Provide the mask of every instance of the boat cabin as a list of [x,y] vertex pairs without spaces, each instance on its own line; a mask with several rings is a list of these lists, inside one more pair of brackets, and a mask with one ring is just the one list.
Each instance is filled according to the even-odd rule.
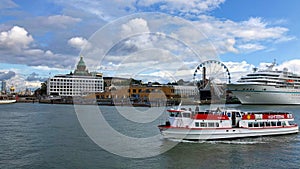
[[294,118],[292,114],[288,112],[242,112],[238,110],[228,110],[224,111],[218,110],[194,111],[183,109],[179,110],[168,110],[169,114],[169,125],[173,127],[196,128],[233,128],[237,127],[244,128],[257,128],[278,127],[294,125],[293,118]]
[[241,112],[236,110],[232,111],[222,111],[218,110],[214,111],[209,110],[205,111],[198,111],[196,110],[194,111],[183,109],[179,110],[168,110],[169,114],[169,121],[172,126],[177,127],[184,127],[201,128],[206,127],[211,128],[232,127],[236,127],[241,119],[242,119],[242,115]]

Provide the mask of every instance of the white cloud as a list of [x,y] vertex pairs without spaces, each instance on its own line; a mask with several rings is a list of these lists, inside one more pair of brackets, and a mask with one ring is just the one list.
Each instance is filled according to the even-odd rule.
[[73,67],[73,63],[74,59],[68,55],[55,54],[49,50],[45,50],[37,48],[33,48],[33,43],[35,42],[33,38],[27,30],[22,27],[18,26],[14,26],[10,29],[5,31],[0,32],[0,56],[1,54],[0,61],[2,63],[6,63],[21,64],[31,66],[37,66],[41,65],[51,67],[61,67],[68,68]]
[[296,38],[288,35],[287,34],[289,29],[284,27],[274,26],[270,23],[264,22],[262,18],[256,18],[250,17],[247,21],[235,22],[231,20],[223,20],[210,16],[203,15],[199,17],[199,21],[192,22],[203,31],[211,40],[219,51],[220,53],[235,52],[245,53],[250,52],[267,49],[268,44],[290,41]]
[[245,75],[253,71],[253,69],[255,66],[251,64],[246,62],[247,61],[243,61],[241,62],[223,62],[227,67],[228,68],[231,75],[231,82],[236,82],[240,77]]
[[219,53],[226,53],[228,52],[237,53],[239,52],[237,48],[235,47],[236,45],[236,40],[232,38],[228,38],[230,39],[224,39],[221,41],[213,41],[213,44],[216,46]]
[[33,41],[33,39],[31,35],[23,28],[18,26],[15,26],[10,29],[11,30],[1,32],[0,35],[0,48],[15,50],[19,50],[28,48],[29,46]]
[[14,86],[15,90],[15,92],[25,91],[28,88],[37,88],[41,87],[41,82],[39,81],[31,81],[31,82],[26,80],[26,78],[19,74],[15,74],[17,75],[11,78],[12,79],[7,80],[7,86],[9,87]]
[[82,12],[96,16],[96,17],[107,21],[112,19],[113,17],[111,16],[115,16],[119,17],[123,15],[121,14],[120,16],[120,9],[124,9],[127,5],[128,4],[130,4],[132,0],[122,1],[123,2],[118,2],[118,0],[102,1],[81,0],[71,0],[67,1],[63,0],[53,0],[53,2],[63,6],[65,10],[72,11],[77,11]]
[[254,44],[248,43],[246,44],[238,45],[238,47],[242,52],[245,51],[247,52],[256,51],[262,50],[266,48],[265,46],[258,44]]
[[31,56],[36,56],[43,55],[46,53],[42,50],[40,49],[27,49],[29,50],[25,50],[22,52],[26,55]]
[[282,69],[286,68],[290,71],[295,73],[300,74],[300,59],[294,59],[292,60],[286,61],[281,64],[276,66],[275,68],[279,70],[284,70]]
[[44,71],[49,72],[53,71],[58,72],[66,72],[66,69],[64,68],[59,68],[44,66],[39,66],[41,65],[37,66],[30,66],[34,69],[40,71]]
[[0,81],[5,80],[7,80],[13,77],[13,75],[14,77],[16,73],[15,72],[10,70],[11,71],[1,71],[0,69]]
[[[129,0],[125,1],[119,0],[102,1],[72,0],[67,2],[60,0],[55,0],[55,2],[61,4],[66,8],[79,9],[91,14],[95,15],[106,21],[112,21],[116,18],[138,12],[163,12],[168,14],[180,16],[187,19],[193,18],[195,26],[199,28],[199,30],[205,33],[219,51],[221,54],[229,52],[240,53],[247,52],[245,53],[261,50],[268,50],[268,44],[290,41],[296,38],[288,35],[287,36],[289,29],[281,26],[273,26],[283,22],[281,18],[272,22],[274,23],[266,22],[262,17],[250,17],[248,20],[237,22],[227,19],[219,19],[212,16],[206,16],[207,12],[218,8],[226,0],[190,0],[186,1],[176,0]],[[154,26],[140,18],[136,18],[126,24],[122,25],[123,33],[127,37],[135,33],[145,32],[151,29],[149,25]],[[184,40],[194,41],[198,36],[193,36],[195,32],[191,32],[185,29],[178,37],[187,39],[182,39]]]
[[129,20],[126,24],[122,24],[121,27],[122,30],[121,31],[122,37],[126,37],[130,35],[138,34],[142,33],[146,33],[150,32],[149,28],[148,27],[147,21],[142,18],[136,18]]
[[150,32],[147,21],[145,19],[141,18],[134,18],[121,25],[120,37],[121,39],[126,38],[130,38],[126,40],[125,39],[124,45],[128,48],[135,48],[139,49],[152,47],[151,37],[149,34]]
[[81,21],[81,19],[79,18],[74,18],[69,16],[63,15],[51,15],[53,16],[44,17],[40,17],[37,19],[41,22],[39,24],[45,25],[45,26],[49,25],[61,28],[66,28],[70,25]]
[[141,0],[136,2],[137,6],[136,7],[148,7],[154,6],[153,9],[157,8],[165,12],[169,12],[171,14],[176,14],[176,13],[182,16],[187,16],[187,17],[191,16],[196,15],[210,11],[216,8],[221,4],[225,2],[225,0],[190,0],[186,1],[178,0]]
[[18,5],[16,3],[11,0],[1,0],[0,7],[0,9],[5,9],[18,7]]
[[69,38],[68,43],[70,46],[80,50],[84,49],[82,48],[88,49],[90,47],[90,43],[85,38],[81,37],[74,37],[70,39]]
[[235,36],[241,38],[246,41],[255,40],[261,40],[272,39],[276,40],[281,38],[284,37],[285,33],[288,32],[288,29],[283,27],[272,27],[266,23],[262,21],[262,18],[252,18],[252,16],[249,20],[241,22],[242,23],[238,24],[236,28],[238,28],[237,30],[233,32]]
[[115,18],[119,17],[135,12],[144,12],[142,11],[155,12],[160,11],[166,13],[174,15],[175,14],[186,17],[190,17],[197,16],[202,13],[208,12],[219,7],[219,5],[225,2],[225,0],[125,0],[127,1],[121,0],[100,1],[80,0],[71,0],[67,1],[59,0],[54,0],[54,2],[64,6],[66,8],[71,8],[76,10],[77,9],[81,11],[92,14],[104,20],[109,21]]

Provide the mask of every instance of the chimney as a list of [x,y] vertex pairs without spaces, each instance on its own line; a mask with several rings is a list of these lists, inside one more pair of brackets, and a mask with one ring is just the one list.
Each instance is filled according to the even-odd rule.
[[206,80],[206,67],[203,67],[203,77],[202,80],[204,84]]

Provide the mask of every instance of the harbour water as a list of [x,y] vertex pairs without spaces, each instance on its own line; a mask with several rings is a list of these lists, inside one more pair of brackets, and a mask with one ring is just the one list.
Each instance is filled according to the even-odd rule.
[[[265,137],[241,139],[229,141],[181,142],[168,151],[152,157],[144,158],[133,158],[123,157],[112,153],[102,148],[96,144],[87,136],[79,122],[73,105],[38,104],[21,103],[1,105],[0,110],[0,169],[13,168],[90,168],[181,168],[291,168],[299,168],[300,164],[300,134],[270,137]],[[101,111],[103,115],[107,120],[117,131],[133,137],[147,137],[159,134],[157,125],[164,120],[165,116],[163,115],[153,121],[146,123],[131,122],[120,115],[115,107],[101,106]],[[293,112],[296,117],[296,122],[300,125],[300,106],[253,106],[229,105],[232,107],[243,110],[281,110]],[[166,140],[157,140],[157,145],[167,144]],[[139,111],[145,111],[150,109],[145,107],[138,107]],[[145,151],[151,151],[151,147],[146,147]]]

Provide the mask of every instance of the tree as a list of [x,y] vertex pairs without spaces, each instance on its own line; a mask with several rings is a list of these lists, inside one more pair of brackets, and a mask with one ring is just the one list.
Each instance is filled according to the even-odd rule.
[[42,83],[41,82],[41,86],[40,95],[47,95],[47,81],[46,81]]

